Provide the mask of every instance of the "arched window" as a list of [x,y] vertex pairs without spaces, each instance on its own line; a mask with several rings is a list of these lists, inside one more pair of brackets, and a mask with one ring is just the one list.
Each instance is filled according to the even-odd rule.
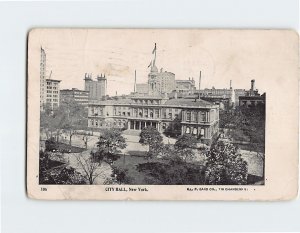
[[151,111],[150,114],[150,118],[153,118],[153,111]]
[[193,134],[196,135],[197,135],[197,128],[195,126],[193,129]]
[[186,130],[186,134],[190,134],[190,127],[187,127]]

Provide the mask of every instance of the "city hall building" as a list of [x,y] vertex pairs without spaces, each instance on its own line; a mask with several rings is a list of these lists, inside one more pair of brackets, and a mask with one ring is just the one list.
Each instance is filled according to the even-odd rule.
[[170,99],[166,96],[147,96],[136,96],[129,98],[113,98],[101,101],[89,102],[88,111],[88,128],[109,128],[114,127],[138,131],[148,126],[155,127],[158,131],[163,133],[167,130],[171,131],[179,128],[179,134],[191,134],[205,142],[210,143],[213,138],[218,134],[219,124],[219,107],[216,105],[200,99],[178,99],[176,98]]

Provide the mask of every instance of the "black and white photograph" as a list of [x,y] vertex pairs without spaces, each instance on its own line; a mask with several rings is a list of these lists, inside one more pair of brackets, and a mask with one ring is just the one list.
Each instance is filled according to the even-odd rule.
[[[186,32],[180,41],[173,41],[168,38],[168,31],[137,31],[133,33],[137,38],[131,37],[131,31],[121,30],[108,33],[110,38],[120,37],[112,41],[107,42],[106,32],[72,31],[67,32],[57,30],[57,39],[49,41],[41,37],[46,42],[39,45],[40,60],[36,61],[40,69],[40,138],[39,161],[39,184],[74,185],[208,185],[264,185],[265,143],[265,116],[266,94],[261,85],[261,73],[244,70],[250,64],[241,62],[243,54],[239,57],[234,56],[235,48],[225,51],[210,50],[211,45],[205,47],[205,35],[197,42],[193,37],[193,32]],[[229,62],[222,64],[223,56],[228,56]]]

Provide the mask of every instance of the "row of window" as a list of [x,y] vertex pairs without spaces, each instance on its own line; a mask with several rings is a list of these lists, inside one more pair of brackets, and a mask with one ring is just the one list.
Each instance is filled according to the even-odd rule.
[[134,109],[134,116],[136,117],[155,118],[160,118],[160,114],[159,109],[149,109],[151,110],[145,109]]
[[58,99],[47,99],[47,102],[58,102]]
[[52,96],[51,94],[47,94],[47,98],[48,97],[58,98],[58,95],[54,95]]
[[[104,121],[100,120],[95,120],[91,119],[90,121],[90,125],[96,127],[101,127],[106,125],[106,123]],[[126,125],[126,121],[118,120],[114,122],[114,126],[121,127],[125,127]]]
[[140,100],[136,99],[135,98],[134,103],[139,104],[145,104],[152,105],[153,104],[158,105],[159,104],[159,100],[144,100],[146,99],[142,100],[144,99],[138,99]]
[[52,89],[57,90],[58,88],[57,87],[47,86],[47,89]]

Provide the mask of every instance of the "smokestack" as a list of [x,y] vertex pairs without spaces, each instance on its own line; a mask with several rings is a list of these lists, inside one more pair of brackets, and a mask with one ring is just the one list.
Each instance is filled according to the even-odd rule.
[[200,70],[199,81],[199,91],[201,88],[201,72]]
[[200,97],[201,83],[201,72],[200,70],[199,81],[199,99],[200,101]]
[[136,91],[136,69],[135,71],[135,75],[134,88],[134,94]]
[[230,89],[232,89],[232,80],[230,80]]
[[253,78],[251,81],[251,91],[254,91],[255,87],[255,80]]

